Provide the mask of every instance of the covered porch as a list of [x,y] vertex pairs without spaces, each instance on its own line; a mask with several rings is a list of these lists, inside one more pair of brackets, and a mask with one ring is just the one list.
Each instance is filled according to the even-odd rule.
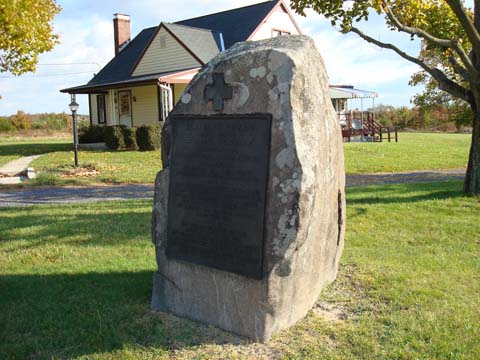
[[187,85],[200,68],[188,69],[188,70],[158,74],[133,78],[132,80],[98,85],[90,84],[61,90],[61,92],[73,95],[87,95],[88,99],[90,118],[90,124],[104,126],[122,125],[129,127],[136,127],[144,125],[163,124],[174,105],[180,98]]

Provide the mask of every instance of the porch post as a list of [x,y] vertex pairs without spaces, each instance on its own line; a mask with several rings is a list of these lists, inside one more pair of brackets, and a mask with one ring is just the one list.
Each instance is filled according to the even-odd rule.
[[173,94],[171,86],[171,84],[163,84],[160,82],[158,82],[157,85],[160,89],[161,107],[161,116],[163,121],[165,121],[173,107]]
[[112,125],[116,125],[116,114],[115,107],[114,94],[114,90],[109,90],[109,94],[111,107],[111,111]]

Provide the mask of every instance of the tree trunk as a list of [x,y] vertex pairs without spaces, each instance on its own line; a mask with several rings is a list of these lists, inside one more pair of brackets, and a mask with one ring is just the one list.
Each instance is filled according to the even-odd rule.
[[480,195],[480,113],[479,108],[476,104],[472,104],[473,120],[473,125],[472,138],[470,150],[467,170],[464,182],[464,192],[468,195]]
[[[467,169],[464,184],[464,192],[468,195],[480,195],[480,86],[475,83],[471,83],[470,86],[473,97],[473,101],[471,102],[471,106],[473,115],[472,132],[472,138]],[[480,31],[480,3],[476,0],[474,3],[474,24],[476,29]],[[476,57],[474,52],[472,52],[473,58],[473,62],[476,68],[480,70],[480,60]]]

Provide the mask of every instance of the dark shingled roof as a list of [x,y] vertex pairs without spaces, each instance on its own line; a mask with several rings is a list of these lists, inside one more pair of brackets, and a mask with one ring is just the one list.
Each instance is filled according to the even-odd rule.
[[116,56],[106,65],[102,69],[99,73],[95,75],[93,79],[88,82],[88,85],[98,85],[104,83],[116,82],[129,79],[132,68],[148,43],[150,39],[154,34],[157,27],[151,27],[143,30]]
[[225,48],[227,49],[237,42],[245,41],[260,24],[260,23],[276,5],[279,1],[269,1],[244,7],[221,12],[176,22],[177,24],[206,29],[218,31],[222,33],[224,38]]
[[[164,24],[188,45],[192,46],[191,50],[201,52],[197,55],[202,61],[207,62],[215,55],[214,50],[216,45],[220,50],[220,32],[223,36],[225,50],[237,42],[244,41],[249,37],[276,5],[278,1],[273,0],[265,2],[181,21],[171,24]],[[134,77],[130,75],[139,58],[156,32],[158,26],[144,29],[116,56],[97,74],[86,85],[60,90],[65,93],[76,90],[87,90],[92,87],[97,87],[114,83],[131,82],[137,80],[143,80],[145,76]],[[207,41],[208,46],[202,47],[200,43],[196,42],[192,38],[194,34],[201,35],[202,39]],[[210,32],[202,32],[207,29]]]

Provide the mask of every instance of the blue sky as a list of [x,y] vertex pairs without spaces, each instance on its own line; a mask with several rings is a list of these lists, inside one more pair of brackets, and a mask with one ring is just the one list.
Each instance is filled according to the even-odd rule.
[[[9,115],[21,110],[31,113],[68,111],[69,95],[59,93],[59,89],[87,83],[95,73],[114,56],[112,15],[117,12],[131,15],[132,36],[136,35],[141,29],[157,25],[162,21],[175,21],[260,2],[259,0],[215,0],[184,0],[180,1],[162,0],[96,0],[59,0],[62,10],[55,20],[55,30],[60,36],[61,43],[51,52],[41,55],[37,72],[14,77],[7,73],[0,73],[0,115]],[[390,51],[381,49],[367,43],[354,34],[340,35],[323,17],[309,11],[306,18],[295,16],[304,33],[313,37],[325,61],[331,84],[350,84],[358,88],[378,92],[380,96],[375,102],[397,106],[410,105],[410,98],[422,89],[409,87],[408,82],[411,74],[419,69],[416,66],[402,59]],[[419,45],[417,41],[410,41],[409,37],[388,31],[379,16],[372,16],[369,22],[359,26],[367,33],[373,37],[383,41],[393,41],[412,54],[418,53]],[[88,113],[87,96],[77,96],[80,104],[80,113]]]

